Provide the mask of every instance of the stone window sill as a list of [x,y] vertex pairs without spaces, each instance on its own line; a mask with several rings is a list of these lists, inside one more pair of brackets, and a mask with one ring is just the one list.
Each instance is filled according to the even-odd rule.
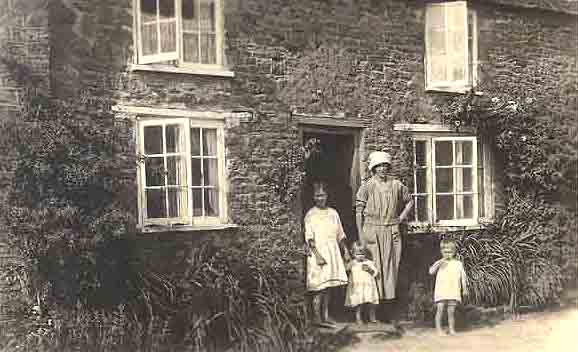
[[221,230],[234,229],[240,227],[235,224],[212,224],[210,225],[149,225],[143,226],[139,229],[141,233],[151,233],[174,232],[186,232],[209,231],[217,231]]
[[155,72],[170,73],[181,74],[198,75],[231,78],[235,76],[234,72],[227,70],[223,67],[224,68],[217,69],[197,67],[181,67],[166,65],[153,65],[155,64],[145,65],[134,64],[129,67],[130,71],[144,71]]
[[408,224],[408,232],[411,234],[419,234],[424,235],[431,234],[444,233],[448,233],[462,231],[467,231],[480,230],[486,228],[492,221],[484,221],[483,223],[461,226],[446,226],[426,224]]

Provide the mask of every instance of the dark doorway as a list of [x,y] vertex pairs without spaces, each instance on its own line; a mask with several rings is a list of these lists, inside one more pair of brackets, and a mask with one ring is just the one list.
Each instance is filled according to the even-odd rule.
[[[319,127],[308,126],[302,128],[303,144],[313,138],[317,139],[319,143],[319,150],[308,159],[306,167],[306,181],[301,195],[303,215],[313,206],[313,189],[312,185],[314,181],[325,181],[328,186],[328,205],[337,210],[341,219],[349,244],[357,239],[357,231],[355,223],[354,198],[359,182],[359,164],[358,155],[360,135],[360,129]],[[346,286],[330,289],[331,303],[329,308],[331,316],[339,320],[350,320],[350,313],[344,306]]]
[[350,242],[357,239],[357,232],[355,224],[354,205],[353,201],[356,190],[356,175],[352,175],[354,171],[356,137],[353,133],[347,134],[337,134],[312,131],[303,131],[303,143],[315,137],[319,142],[319,152],[312,154],[306,166],[307,177],[302,197],[303,203],[303,216],[313,205],[312,195],[313,191],[312,184],[316,181],[323,181],[327,183],[329,190],[328,205],[338,211],[345,231]]

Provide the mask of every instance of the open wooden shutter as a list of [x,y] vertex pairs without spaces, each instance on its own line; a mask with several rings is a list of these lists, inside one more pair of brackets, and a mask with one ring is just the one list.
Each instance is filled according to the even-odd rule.
[[427,86],[435,86],[437,82],[441,82],[445,81],[447,76],[446,71],[446,57],[447,53],[445,25],[445,3],[429,3],[426,9],[426,68]]
[[446,71],[447,74],[446,81],[462,85],[467,84],[468,78],[468,24],[467,25],[468,15],[467,6],[465,1],[454,2],[446,3],[446,40],[447,56],[446,61],[448,65]]
[[144,64],[178,59],[178,38],[180,30],[178,26],[177,5],[178,0],[136,0],[137,6],[138,55],[137,56],[139,64]]

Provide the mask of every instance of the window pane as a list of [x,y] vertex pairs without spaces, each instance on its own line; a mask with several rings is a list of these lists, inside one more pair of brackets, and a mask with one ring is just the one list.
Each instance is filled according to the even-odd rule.
[[157,0],[141,0],[141,7],[140,5],[141,10],[142,22],[145,23],[153,21],[156,22],[157,18]]
[[453,168],[446,168],[444,169],[436,169],[436,193],[446,193],[453,192]]
[[161,41],[161,52],[165,53],[168,52],[172,52],[176,51],[176,21],[170,21],[172,22],[160,23],[160,32],[162,40]]
[[428,193],[427,186],[427,170],[428,169],[422,168],[416,170],[416,193]]
[[456,195],[457,203],[457,213],[456,218],[459,219],[471,219],[473,216],[473,196],[471,195],[458,195],[457,197]]
[[447,166],[452,165],[452,158],[453,154],[452,147],[452,141],[436,141],[435,144],[435,162],[436,166]]
[[182,0],[182,23],[184,31],[198,31],[199,27],[196,8],[196,1],[192,0]]
[[159,0],[159,11],[160,17],[161,19],[174,18],[175,16],[175,0]]
[[215,33],[215,7],[214,0],[200,0],[200,11],[199,15],[200,19],[200,28],[201,32],[206,33]]
[[158,38],[157,27],[156,22],[152,24],[143,24],[142,29],[142,45],[143,55],[150,55],[158,53]]
[[179,125],[166,125],[166,143],[167,153],[173,153],[182,151],[181,143],[181,131]]
[[147,207],[147,218],[167,218],[166,207],[166,197],[164,189],[150,189],[146,191]]
[[146,186],[164,186],[165,184],[164,176],[165,172],[164,165],[164,157],[148,157],[145,161]]
[[174,218],[186,217],[188,213],[188,207],[187,192],[185,188],[169,188],[167,194],[168,192],[169,208],[169,217]]
[[436,196],[436,214],[437,220],[453,220],[454,216],[454,196],[449,195]]
[[192,165],[191,169],[192,179],[192,186],[201,186],[201,159],[197,158],[192,158]]
[[167,171],[168,185],[186,185],[186,166],[184,160],[182,156],[168,156],[167,159]]
[[200,62],[198,46],[199,44],[198,40],[199,36],[197,33],[183,33],[183,60],[186,62],[192,62],[196,63]]
[[473,175],[471,168],[457,168],[456,171],[457,176],[456,181],[456,192],[471,192],[473,191],[472,187]]
[[472,145],[473,145],[472,141],[455,141],[455,165],[472,165],[472,156],[473,150]]
[[191,128],[190,132],[191,136],[191,152],[192,156],[200,156],[201,154],[200,139],[200,129],[198,128]]
[[218,163],[217,159],[208,159],[204,158],[203,160],[203,164],[204,186],[217,186],[218,182]]
[[217,130],[215,129],[203,129],[203,156],[217,156]]
[[162,139],[162,126],[151,126],[149,127],[144,127],[144,153],[148,155],[155,154],[163,154]]
[[214,34],[201,34],[201,63],[206,64],[216,64],[216,42]]
[[425,222],[429,221],[428,215],[429,205],[429,196],[416,196],[416,206],[417,212],[416,216],[417,221],[421,222]]
[[205,203],[205,216],[218,216],[218,193],[216,189],[205,189],[205,195],[204,199]]
[[426,141],[415,141],[415,153],[416,165],[421,166],[426,166]]
[[203,214],[202,209],[203,205],[202,194],[203,189],[194,189],[192,190],[193,200],[193,216],[202,216]]
[[[439,57],[443,57],[447,55],[446,44],[446,35],[445,31],[435,30],[431,30],[428,35],[429,43],[428,42],[429,50],[429,54],[433,56]],[[442,65],[445,63],[440,61],[441,62],[431,62],[435,65],[437,64]]]
[[429,4],[426,9],[427,13],[427,24],[429,28],[444,28],[445,24],[445,12],[443,4]]

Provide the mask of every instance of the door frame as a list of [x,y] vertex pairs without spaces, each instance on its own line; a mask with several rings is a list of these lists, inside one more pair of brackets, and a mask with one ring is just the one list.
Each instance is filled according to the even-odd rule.
[[[364,154],[364,136],[366,125],[364,121],[358,120],[346,120],[341,116],[337,116],[329,117],[325,116],[298,114],[297,120],[299,131],[299,143],[303,143],[303,138],[305,133],[314,133],[338,135],[348,135],[353,136],[353,153],[350,180],[350,186],[353,191],[351,201],[353,206],[355,203],[356,192],[361,184],[361,159]],[[298,213],[301,218],[304,211],[303,206],[302,190],[298,194]],[[303,218],[300,222],[303,227]]]

